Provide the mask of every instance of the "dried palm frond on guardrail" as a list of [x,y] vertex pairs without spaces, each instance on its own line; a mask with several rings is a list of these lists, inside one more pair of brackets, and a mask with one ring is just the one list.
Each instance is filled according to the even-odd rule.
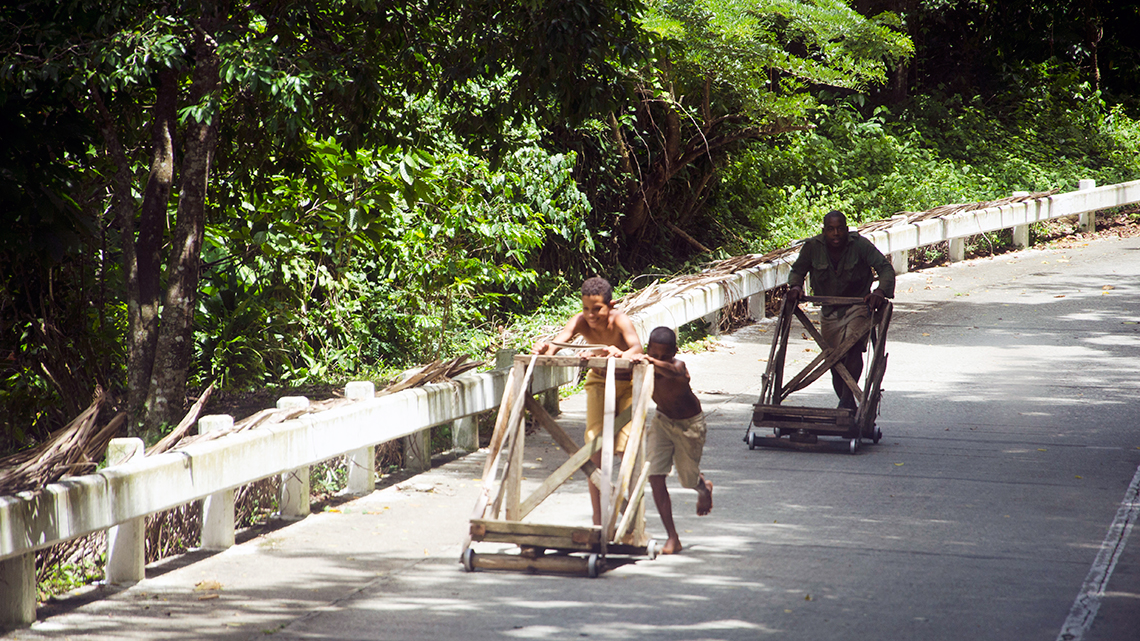
[[101,410],[107,399],[105,392],[99,388],[96,398],[89,407],[66,426],[52,433],[43,443],[32,449],[16,453],[0,459],[0,495],[9,495],[22,491],[40,489],[66,475],[80,474],[93,471],[106,452],[108,443],[116,436],[125,423],[127,414],[121,412],[109,422],[101,426],[97,422]]

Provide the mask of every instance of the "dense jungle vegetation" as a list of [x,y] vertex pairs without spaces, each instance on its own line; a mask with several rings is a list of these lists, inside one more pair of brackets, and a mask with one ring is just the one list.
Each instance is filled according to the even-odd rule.
[[527,346],[529,314],[563,318],[560,306],[586,276],[602,274],[627,289],[647,283],[638,275],[678,273],[713,259],[771,249],[814,233],[823,212],[838,207],[858,222],[943,204],[999,198],[1015,190],[1073,189],[1081,177],[1105,184],[1140,178],[1140,8],[1135,3],[1088,0],[489,0],[336,0],[266,1],[19,0],[0,8],[0,441],[0,454],[32,445],[79,413],[102,387],[130,417],[130,431],[153,440],[180,419],[190,396],[210,382],[229,390],[379,377],[438,356],[484,356],[503,345]]

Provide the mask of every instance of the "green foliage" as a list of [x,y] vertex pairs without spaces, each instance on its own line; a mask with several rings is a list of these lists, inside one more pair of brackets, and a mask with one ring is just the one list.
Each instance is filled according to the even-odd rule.
[[914,49],[908,37],[899,32],[900,23],[894,14],[882,14],[873,19],[867,19],[839,0],[753,0],[746,2],[722,0],[666,1],[651,3],[645,25],[671,42],[675,69],[673,77],[694,88],[710,78],[717,85],[716,100],[734,97],[740,112],[761,120],[769,118],[788,119],[803,116],[815,100],[807,88],[818,85],[857,90],[885,81],[887,67],[910,56]]
[[590,206],[571,179],[574,156],[547,153],[530,145],[505,158],[499,170],[463,152],[439,156],[387,148],[346,150],[329,140],[310,141],[310,168],[302,177],[275,177],[272,191],[242,203],[242,217],[230,217],[208,228],[203,256],[210,267],[204,275],[196,335],[200,382],[217,379],[227,388],[274,382],[297,384],[314,380],[339,380],[363,372],[399,368],[458,353],[489,354],[498,344],[495,320],[522,309],[554,281],[544,264],[593,252],[595,234],[585,225]]
[[42,602],[47,601],[50,597],[66,593],[104,578],[105,555],[100,555],[96,558],[88,557],[82,557],[72,562],[60,563],[52,566],[39,582],[37,586],[37,599]]
[[576,125],[610,111],[631,95],[630,75],[648,59],[651,43],[637,21],[645,6],[641,0],[552,0],[541,2],[503,2],[496,0],[458,0],[437,6],[448,26],[446,45],[441,53],[446,59],[440,93],[452,107],[444,124],[464,141],[475,142],[481,153],[489,152],[496,157],[511,150],[501,136],[533,119],[545,126]]
[[986,103],[954,96],[917,96],[909,105],[893,110],[879,106],[865,116],[851,101],[835,101],[816,110],[816,130],[786,135],[772,146],[750,149],[724,170],[723,180],[709,206],[719,219],[733,221],[738,238],[734,252],[769,250],[785,246],[797,239],[816,234],[822,215],[833,208],[846,212],[855,223],[884,218],[901,211],[922,211],[942,204],[1003,198],[1015,191],[1073,190],[1081,178],[1092,178],[1103,184],[1133,180],[1140,175],[1140,122],[1128,117],[1120,107],[1109,108],[1084,93],[1088,88],[1064,68],[1044,66],[1022,84],[1011,84],[1010,91]]
[[599,224],[620,225],[621,267],[636,272],[654,264],[673,264],[699,250],[732,241],[739,233],[703,207],[722,169],[769,136],[807,126],[806,118],[818,101],[816,87],[829,86],[853,92],[884,81],[890,68],[914,50],[895,15],[885,14],[868,19],[838,0],[751,0],[747,2],[662,0],[649,3],[642,23],[659,41],[650,66],[641,72],[638,99],[622,111],[602,115],[577,132],[580,147],[596,147],[598,156],[610,156],[585,167],[580,175],[600,212],[621,212]]
[[311,494],[317,496],[335,494],[347,486],[348,472],[344,457],[337,457],[310,466],[309,471],[310,477],[309,481]]

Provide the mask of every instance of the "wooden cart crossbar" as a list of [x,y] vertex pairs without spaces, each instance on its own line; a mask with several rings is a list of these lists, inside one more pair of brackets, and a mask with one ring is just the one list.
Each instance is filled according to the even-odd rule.
[[[887,358],[885,343],[893,307],[890,300],[885,300],[882,306],[868,318],[858,319],[845,340],[837,346],[829,345],[820,331],[798,304],[791,304],[785,299],[776,327],[763,380],[762,390],[744,439],[751,449],[760,446],[802,446],[815,444],[819,435],[837,436],[848,439],[851,453],[856,452],[861,439],[868,438],[877,443],[882,434],[875,426]],[[825,408],[784,405],[784,401],[792,394],[809,386],[826,373],[833,370],[837,372],[855,399],[856,408]],[[789,337],[793,319],[797,319],[822,351],[807,366],[785,383],[783,379]],[[859,385],[842,361],[849,350],[866,339],[872,347],[863,386]],[[801,300],[822,305],[847,305],[864,304],[863,298],[814,296],[805,296]],[[771,428],[775,434],[771,437],[760,437],[753,427]]]
[[[607,568],[606,555],[655,556],[655,545],[645,534],[644,501],[648,470],[645,448],[646,416],[653,388],[653,365],[614,358],[582,358],[575,356],[519,356],[515,357],[490,443],[482,477],[482,488],[471,517],[469,533],[460,559],[466,570],[491,569],[578,573],[596,576]],[[529,393],[529,385],[536,367],[593,367],[605,370],[603,433],[580,447]],[[580,469],[601,490],[601,526],[570,526],[523,522],[537,507]],[[525,442],[524,409],[569,457],[524,498],[521,490]],[[615,371],[632,370],[633,393],[629,433],[616,484],[612,484],[614,457],[614,435],[617,428]],[[474,552],[472,542],[515,543],[521,551],[517,554]],[[600,467],[590,459],[600,452]],[[588,553],[587,557],[569,556],[574,553]]]

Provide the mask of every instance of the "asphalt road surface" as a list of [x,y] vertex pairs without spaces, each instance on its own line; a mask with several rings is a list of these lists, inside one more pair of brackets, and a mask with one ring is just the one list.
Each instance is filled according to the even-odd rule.
[[[7,638],[179,638],[561,640],[788,639],[1105,640],[1140,639],[1140,536],[1130,531],[1137,516],[1140,473],[1140,239],[1094,241],[1062,249],[1032,250],[912,273],[899,278],[879,426],[884,439],[851,455],[838,439],[830,451],[750,450],[743,440],[768,355],[771,321],[724,336],[714,351],[685,355],[711,428],[702,468],[715,485],[713,514],[695,517],[695,493],[668,479],[684,552],[617,567],[596,579],[463,570],[457,560],[483,457],[478,453],[392,487],[196,562],[160,571],[137,586],[70,609]],[[578,478],[564,486],[535,516],[552,522],[588,522],[585,482]],[[535,483],[563,458],[543,435],[528,440],[528,483]],[[835,398],[826,379],[785,402],[834,407]],[[572,435],[581,434],[583,400],[564,400],[562,421]],[[818,352],[799,338],[789,346],[790,370],[797,370]],[[202,601],[202,581],[217,580],[221,597]],[[650,532],[661,538],[660,520],[651,506],[647,520]]]

